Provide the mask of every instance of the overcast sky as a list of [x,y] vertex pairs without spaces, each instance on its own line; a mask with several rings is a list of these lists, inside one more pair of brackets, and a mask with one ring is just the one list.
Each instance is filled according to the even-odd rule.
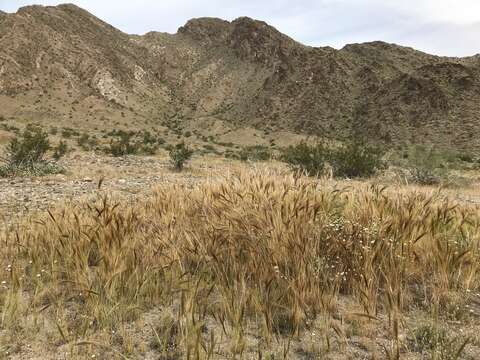
[[[139,34],[154,30],[173,33],[190,18],[206,16],[219,17],[229,20],[242,16],[247,16],[265,21],[300,42],[314,46],[329,46],[340,48],[349,43],[381,40],[415,48],[432,54],[454,56],[466,56],[480,53],[480,0],[235,0],[139,0],[131,1],[109,0],[73,0],[72,2],[125,32]],[[30,1],[0,0],[0,10],[13,13],[21,6],[32,4],[55,5],[63,1]]]

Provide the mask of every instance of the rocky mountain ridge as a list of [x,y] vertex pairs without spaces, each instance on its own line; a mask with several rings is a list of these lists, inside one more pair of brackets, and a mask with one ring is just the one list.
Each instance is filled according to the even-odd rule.
[[76,6],[67,4],[54,7],[30,6],[22,8],[13,14],[0,13],[0,116],[11,119],[80,124],[116,124],[120,122],[126,126],[137,126],[174,121],[194,126],[199,119],[212,119],[243,127],[260,128],[270,132],[284,131],[337,138],[365,136],[371,140],[394,145],[425,143],[471,151],[480,150],[480,56],[465,58],[438,57],[397,45],[378,42],[348,45],[339,50],[328,47],[311,47],[300,44],[264,22],[242,17],[230,22],[213,18],[191,19],[174,34],[151,32],[142,36],[125,34]]

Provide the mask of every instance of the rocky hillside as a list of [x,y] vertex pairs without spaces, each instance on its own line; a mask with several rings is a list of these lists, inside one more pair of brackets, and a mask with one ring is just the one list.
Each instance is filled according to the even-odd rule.
[[56,7],[33,6],[22,8],[15,14],[0,13],[0,116],[6,119],[31,120],[72,124],[140,126],[144,124],[167,124],[172,121],[187,123],[191,126],[202,123],[202,119],[212,119],[242,127],[257,127],[272,133],[285,131],[339,138],[350,136],[366,136],[373,140],[396,145],[425,142],[458,149],[480,150],[480,57],[464,58],[448,58],[432,56],[412,49],[381,42],[349,45],[340,50],[327,47],[318,48],[305,46],[282,34],[266,23],[243,17],[230,22],[213,18],[192,19],[174,34],[152,32],[141,36],[125,34],[74,5],[61,5]]

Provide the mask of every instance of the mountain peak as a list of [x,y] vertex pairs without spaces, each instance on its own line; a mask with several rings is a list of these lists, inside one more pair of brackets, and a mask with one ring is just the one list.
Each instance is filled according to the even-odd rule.
[[38,5],[34,4],[21,7],[18,8],[17,13],[34,12],[56,9],[71,10],[85,12],[85,10],[72,3],[63,3],[65,4],[61,4],[54,6],[50,6]]
[[68,3],[64,4],[60,4],[55,6],[31,5],[21,7],[17,10],[16,15],[28,15],[36,18],[44,16],[69,16],[80,17],[97,18],[87,11],[81,8],[74,4]]
[[199,41],[214,42],[224,39],[228,33],[230,24],[228,21],[217,18],[211,17],[203,17],[189,20],[186,24],[178,29],[178,33],[189,36],[194,39]]

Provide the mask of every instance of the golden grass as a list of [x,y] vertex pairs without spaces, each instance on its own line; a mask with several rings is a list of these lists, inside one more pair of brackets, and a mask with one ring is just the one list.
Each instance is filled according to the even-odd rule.
[[[13,353],[22,351],[17,338],[42,339],[46,348],[54,352],[63,346],[78,355],[82,347],[96,348],[118,358],[140,357],[150,350],[166,358],[220,358],[251,355],[258,359],[274,353],[281,358],[294,358],[293,343],[315,356],[348,351],[348,341],[353,331],[368,335],[372,328],[384,327],[386,342],[382,349],[373,350],[381,357],[400,358],[400,352],[415,351],[406,336],[410,315],[419,310],[435,323],[452,320],[475,324],[475,317],[467,309],[468,301],[479,289],[479,269],[480,213],[478,207],[456,204],[435,194],[427,195],[421,192],[395,193],[374,185],[358,184],[346,191],[333,188],[320,181],[259,170],[246,171],[204,184],[192,190],[179,186],[157,187],[147,200],[142,200],[133,206],[126,206],[100,191],[96,202],[56,209],[1,234],[2,288],[0,292],[0,351]],[[132,345],[129,336],[120,336],[127,324],[133,324],[153,309],[162,309],[162,315],[143,332],[149,339],[148,349]],[[467,338],[452,346],[451,358],[462,353],[468,342]],[[425,350],[436,356],[441,353],[433,346]]]

